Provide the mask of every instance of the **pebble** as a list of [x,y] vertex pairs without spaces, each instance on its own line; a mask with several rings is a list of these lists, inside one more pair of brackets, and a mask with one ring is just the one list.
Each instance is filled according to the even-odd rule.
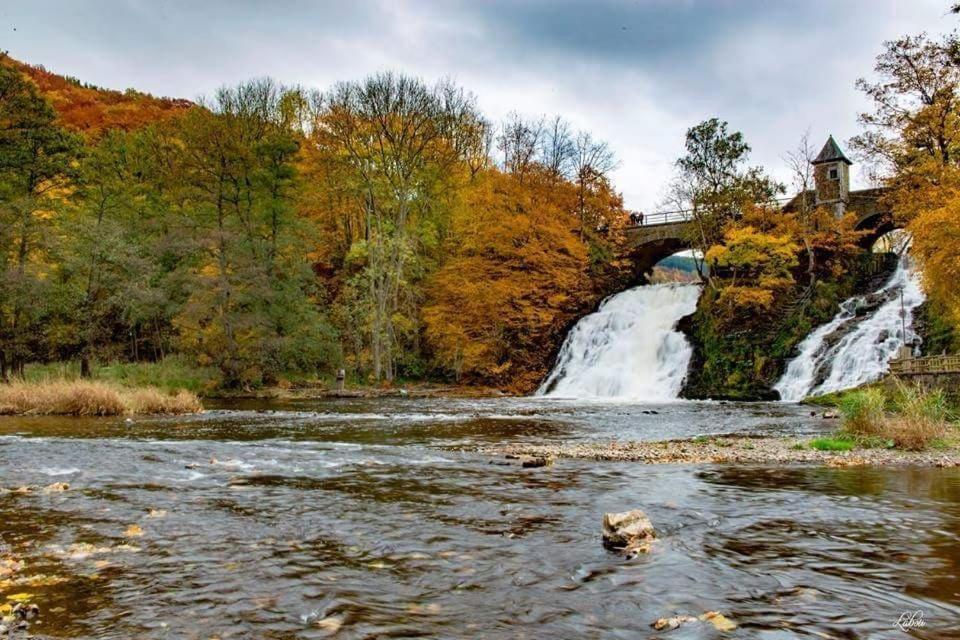
[[846,452],[817,451],[807,446],[796,448],[797,443],[806,444],[810,438],[782,437],[721,437],[703,441],[693,440],[575,443],[542,445],[528,444],[515,444],[474,448],[480,453],[524,461],[536,459],[572,458],[602,461],[632,461],[653,464],[698,464],[757,463],[761,464],[794,463],[821,464],[836,467],[867,466],[902,466],[953,467],[960,466],[960,449],[920,452],[881,448],[870,449],[864,448]]

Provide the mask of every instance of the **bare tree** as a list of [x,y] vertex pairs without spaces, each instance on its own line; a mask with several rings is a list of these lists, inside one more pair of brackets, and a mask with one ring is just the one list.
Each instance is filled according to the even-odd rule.
[[508,172],[516,174],[521,182],[525,175],[536,161],[541,139],[544,132],[544,122],[543,118],[536,120],[527,120],[515,112],[511,112],[501,126],[501,132],[497,140],[498,148],[503,155],[504,166]]
[[816,154],[810,143],[810,133],[808,128],[801,137],[796,147],[786,153],[784,158],[791,173],[791,183],[797,194],[795,201],[796,211],[802,231],[802,238],[808,257],[807,273],[810,278],[814,277],[816,262],[809,236],[813,230],[813,207],[815,199],[811,194],[814,184],[812,161]]
[[321,140],[327,135],[347,152],[348,162],[356,178],[358,202],[362,205],[367,245],[368,296],[372,312],[369,324],[374,377],[392,380],[395,375],[397,330],[394,319],[399,311],[410,269],[418,250],[411,226],[417,215],[429,215],[431,202],[444,190],[450,188],[453,167],[468,155],[476,157],[484,146],[486,125],[476,110],[474,98],[446,80],[431,88],[414,78],[390,73],[374,75],[362,82],[338,84],[325,98],[318,128]]
[[571,129],[569,123],[560,116],[554,116],[545,126],[540,145],[540,161],[549,172],[557,179],[569,177],[576,149]]
[[572,165],[575,183],[577,187],[577,211],[580,222],[580,237],[584,237],[588,227],[587,204],[587,196],[591,187],[596,181],[607,179],[610,172],[617,167],[618,163],[612,151],[605,142],[593,139],[589,132],[579,132],[573,142]]

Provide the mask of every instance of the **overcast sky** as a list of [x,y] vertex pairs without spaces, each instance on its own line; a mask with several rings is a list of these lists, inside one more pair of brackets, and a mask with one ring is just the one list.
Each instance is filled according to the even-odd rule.
[[945,0],[797,0],[793,1],[655,0],[513,0],[473,1],[342,0],[3,0],[0,4],[0,46],[16,58],[110,88],[134,87],[154,94],[191,98],[209,94],[219,86],[267,74],[287,83],[323,88],[338,80],[356,79],[381,69],[402,70],[430,81],[449,75],[476,95],[485,115],[496,120],[513,110],[530,115],[558,113],[609,142],[622,162],[614,177],[630,208],[652,210],[661,199],[687,127],[715,115],[744,132],[753,149],[753,160],[785,179],[782,156],[808,128],[817,148],[831,132],[842,144],[857,131],[856,115],[865,105],[853,85],[857,77],[868,75],[884,40],[922,31],[937,35],[958,25]]

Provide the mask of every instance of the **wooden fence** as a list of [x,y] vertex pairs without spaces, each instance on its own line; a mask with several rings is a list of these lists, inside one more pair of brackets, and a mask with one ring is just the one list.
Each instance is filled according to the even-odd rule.
[[890,363],[890,373],[897,375],[954,374],[960,374],[960,355],[941,355],[915,358],[894,359]]

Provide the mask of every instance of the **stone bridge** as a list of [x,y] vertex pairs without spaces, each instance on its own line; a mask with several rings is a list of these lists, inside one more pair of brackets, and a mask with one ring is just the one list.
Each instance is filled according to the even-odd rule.
[[[692,217],[689,212],[681,211],[646,214],[642,224],[629,227],[627,231],[627,242],[638,274],[647,274],[661,260],[683,250],[690,249],[689,232]],[[880,237],[896,228],[892,215],[887,212],[878,211],[871,207],[866,213],[859,216],[855,229],[869,231],[861,240],[860,245],[868,251]]]

